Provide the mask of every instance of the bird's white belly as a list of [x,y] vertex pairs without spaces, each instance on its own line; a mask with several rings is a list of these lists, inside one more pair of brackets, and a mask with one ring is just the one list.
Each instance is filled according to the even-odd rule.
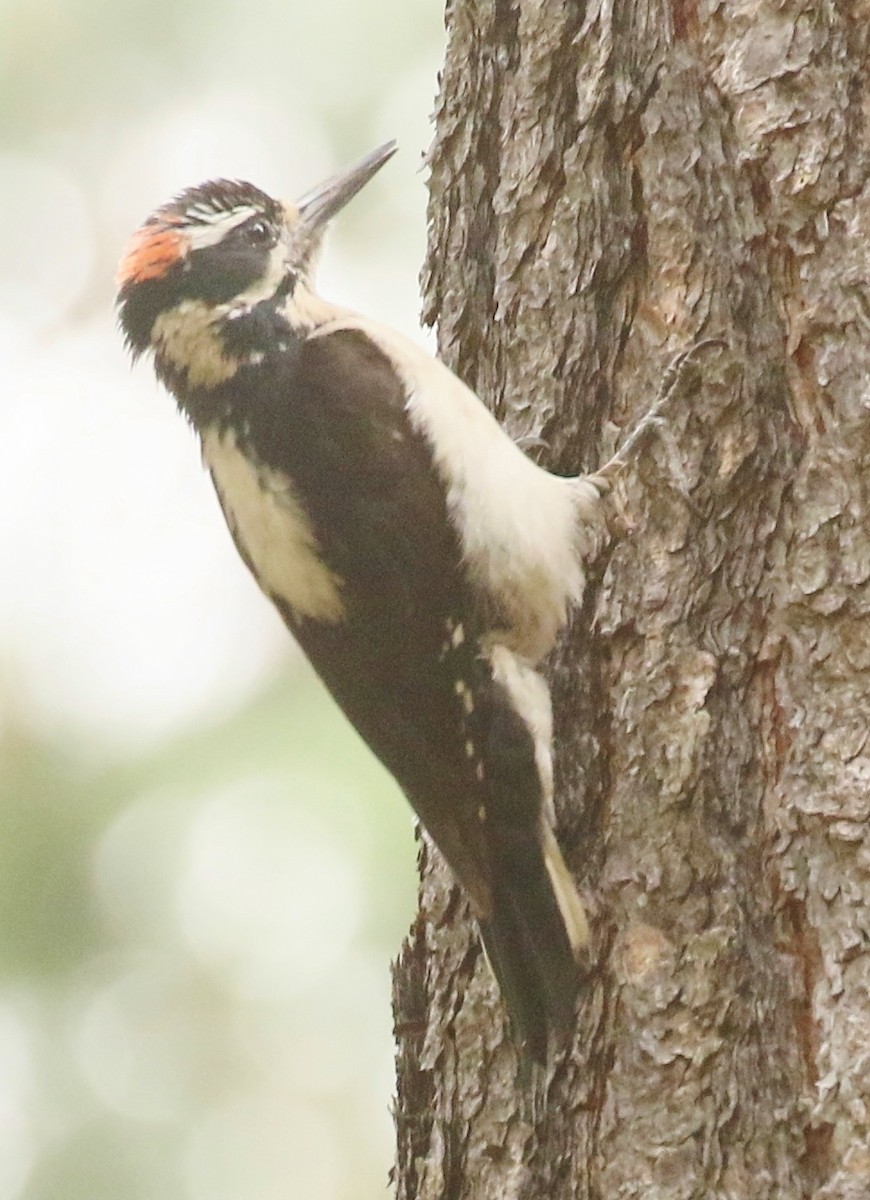
[[234,433],[207,430],[202,437],[203,460],[210,470],[231,530],[252,567],[260,587],[272,598],[282,600],[299,617],[332,623],[342,620],[344,613],[340,579],[323,561],[313,529],[287,478],[270,469],[254,463],[239,449]]

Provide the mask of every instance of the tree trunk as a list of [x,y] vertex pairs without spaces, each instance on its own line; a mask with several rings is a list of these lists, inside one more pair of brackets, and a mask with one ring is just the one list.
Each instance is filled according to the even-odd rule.
[[420,915],[396,969],[398,1200],[557,1198],[870,1198],[870,513],[868,507],[870,308],[868,0],[610,0],[452,0],[432,162],[430,256],[424,276],[427,320],[438,322],[441,354],[518,436],[542,437],[541,461],[561,473],[580,473],[605,461],[613,421],[624,434],[649,405],[673,354],[703,337],[724,336],[729,348],[702,358],[698,389],[674,406],[668,430],[628,473],[621,504],[631,529],[612,546],[553,664],[559,839],[583,889],[594,898],[595,956],[570,1053],[555,1064],[542,1114],[523,1107],[507,1025],[463,902],[436,853],[422,843]]

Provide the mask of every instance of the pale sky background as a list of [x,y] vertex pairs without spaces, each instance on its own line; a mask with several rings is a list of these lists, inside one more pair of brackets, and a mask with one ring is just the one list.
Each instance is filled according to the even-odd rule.
[[[286,639],[236,562],[204,474],[195,467],[194,441],[145,363],[132,370],[114,325],[113,267],[130,232],[159,202],[192,183],[216,176],[248,179],[275,195],[292,197],[391,136],[399,138],[400,154],[341,217],[330,239],[321,274],[321,290],[419,336],[417,274],[425,248],[425,178],[419,163],[427,144],[439,51],[437,5],[409,0],[421,17],[417,55],[397,40],[394,60],[370,61],[364,4],[336,0],[306,17],[307,45],[293,47],[287,63],[265,19],[250,29],[251,15],[296,7],[270,2],[249,7],[224,1],[201,11],[212,34],[199,49],[197,87],[179,77],[154,89],[134,114],[102,113],[8,149],[0,162],[0,355],[3,399],[0,422],[0,564],[4,678],[12,681],[4,700],[53,729],[70,729],[82,738],[131,744],[238,701],[241,689],[255,688],[286,647]],[[19,21],[37,23],[93,4],[69,0],[63,5],[19,5]],[[265,56],[262,93],[256,91],[258,56]],[[157,70],[144,56],[130,70]],[[359,92],[370,101],[362,118]]]
[[145,362],[131,369],[114,321],[112,276],[127,237],[148,212],[174,192],[213,176],[246,178],[275,195],[293,197],[390,137],[401,150],[338,221],[321,270],[321,292],[419,336],[417,275],[425,252],[425,153],[443,45],[442,9],[437,0],[216,1],[0,0],[0,1200],[360,1200],[385,1194],[393,1137],[388,1107],[393,1085],[388,969],[413,914],[414,849],[409,810],[305,669],[288,636],[237,559],[192,437]]

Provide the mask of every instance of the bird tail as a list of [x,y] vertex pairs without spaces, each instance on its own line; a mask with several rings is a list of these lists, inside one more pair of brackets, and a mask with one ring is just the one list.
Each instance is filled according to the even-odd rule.
[[530,1059],[545,1065],[551,1038],[564,1037],[574,1024],[577,997],[583,974],[579,963],[590,938],[584,908],[551,829],[544,823],[541,838],[530,855],[528,837],[511,837],[511,830],[501,832],[492,850],[494,856],[492,909],[488,919],[480,923],[484,947],[506,1005],[515,1039]]

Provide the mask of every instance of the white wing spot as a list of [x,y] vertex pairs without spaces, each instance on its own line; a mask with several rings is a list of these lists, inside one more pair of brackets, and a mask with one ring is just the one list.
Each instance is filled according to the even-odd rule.
[[461,699],[464,712],[469,715],[473,712],[474,706],[474,698],[471,690],[468,684],[462,679],[458,679],[454,685],[455,694]]
[[483,781],[485,772],[484,763],[479,759],[475,765],[475,775],[478,781]]
[[451,641],[453,648],[457,648],[462,645],[465,639],[465,633],[463,624],[460,622],[452,628]]
[[484,805],[480,805],[478,809],[478,819],[481,824],[485,823],[487,815],[486,813],[486,809]]
[[473,741],[470,738],[465,741],[465,752],[468,758],[471,759],[475,757],[475,749]]

